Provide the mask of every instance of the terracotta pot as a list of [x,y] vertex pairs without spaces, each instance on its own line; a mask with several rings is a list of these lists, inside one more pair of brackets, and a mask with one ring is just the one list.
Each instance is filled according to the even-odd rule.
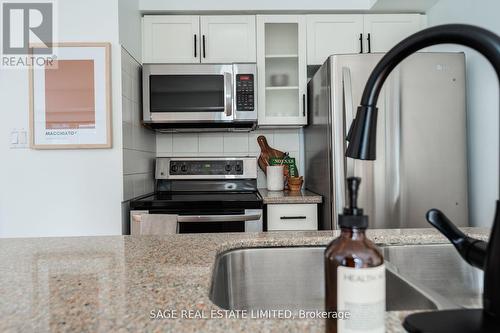
[[303,183],[303,179],[302,181],[301,179],[299,183],[292,183],[288,182],[288,187],[289,191],[294,192],[299,192],[301,190]]

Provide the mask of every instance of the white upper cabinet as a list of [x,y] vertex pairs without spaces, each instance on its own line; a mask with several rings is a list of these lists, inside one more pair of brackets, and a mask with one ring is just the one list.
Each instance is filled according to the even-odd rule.
[[387,52],[400,41],[425,27],[425,16],[418,14],[372,14],[368,15],[364,15],[364,34],[367,50],[370,52]]
[[151,15],[143,17],[143,60],[146,63],[195,63],[200,62],[200,55],[199,16],[174,15],[164,16]]
[[322,64],[330,54],[337,54],[362,53],[363,43],[362,32],[363,34],[363,15],[352,15],[342,14],[340,15],[307,15],[307,60],[308,64]]
[[307,63],[310,65],[322,65],[328,56],[335,54],[359,53],[386,52],[403,39],[425,27],[425,15],[415,14],[378,14],[356,15],[340,14],[339,15],[307,15]]
[[251,15],[226,15],[224,16],[201,16],[201,62],[206,63],[246,62],[256,62],[256,43],[255,16]]
[[255,16],[251,15],[196,16],[180,15],[148,15],[143,17],[143,43],[144,63],[220,63],[243,62],[256,62],[256,45]]

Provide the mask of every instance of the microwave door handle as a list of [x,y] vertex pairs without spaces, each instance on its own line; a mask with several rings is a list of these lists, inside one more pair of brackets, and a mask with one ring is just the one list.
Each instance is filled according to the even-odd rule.
[[233,92],[232,85],[232,77],[231,73],[225,72],[224,75],[224,108],[225,116],[228,117],[232,116],[232,100],[233,100],[232,96]]
[[253,214],[233,215],[178,215],[178,223],[197,222],[240,222],[258,220],[262,217],[260,213],[251,213]]

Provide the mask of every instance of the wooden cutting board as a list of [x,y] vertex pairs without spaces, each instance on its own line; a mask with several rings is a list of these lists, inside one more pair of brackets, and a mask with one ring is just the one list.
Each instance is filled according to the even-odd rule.
[[261,151],[261,153],[258,160],[259,167],[263,170],[264,173],[266,173],[266,168],[269,164],[269,159],[274,157],[277,158],[283,158],[285,154],[283,152],[270,147],[267,141],[266,137],[261,135],[257,139],[257,141],[260,147]]

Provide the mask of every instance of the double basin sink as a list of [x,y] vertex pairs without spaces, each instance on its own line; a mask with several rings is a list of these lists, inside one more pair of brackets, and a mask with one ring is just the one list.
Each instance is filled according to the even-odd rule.
[[[277,248],[251,248],[231,250],[221,254],[216,259],[212,279],[210,298],[215,304],[224,309],[241,310],[324,310],[324,247],[279,247]],[[480,308],[482,303],[483,272],[470,266],[461,258],[452,245],[440,244],[436,245],[420,245],[388,246],[382,247],[386,263],[386,311],[429,310],[461,308]]]

